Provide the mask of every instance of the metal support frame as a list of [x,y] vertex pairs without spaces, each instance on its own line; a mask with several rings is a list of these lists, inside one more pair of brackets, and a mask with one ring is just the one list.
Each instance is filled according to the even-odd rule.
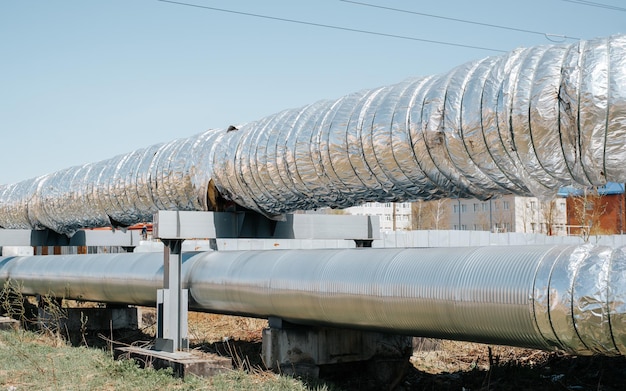
[[[368,243],[380,238],[380,224],[377,216],[306,214],[287,214],[282,221],[271,220],[255,212],[249,211],[222,212],[180,211],[160,211],[154,216],[161,219],[161,235],[153,231],[153,238],[209,239],[214,241],[219,238],[229,239],[242,238],[265,239],[278,239],[355,240],[357,247],[368,247]],[[26,247],[57,246],[119,246],[130,252],[141,243],[140,231],[135,230],[79,230],[71,238],[48,229],[38,230],[14,229],[0,229],[0,246],[22,246]]]
[[366,216],[287,215],[284,222],[271,221],[260,215],[249,212],[245,213],[228,213],[177,211],[159,211],[154,215],[153,237],[161,240],[164,244],[163,289],[157,290],[157,338],[153,349],[171,353],[188,348],[187,328],[188,314],[188,291],[182,287],[181,279],[182,259],[182,244],[185,239],[215,239],[219,237],[251,237],[296,238],[300,237],[321,238],[341,238],[354,240],[360,248],[371,246],[372,240],[378,237],[378,221]]
[[164,254],[164,262],[163,289],[157,290],[157,338],[154,346],[154,350],[164,351],[172,353],[180,350],[184,350],[188,349],[189,345],[187,336],[188,332],[188,290],[182,288],[181,278],[182,258],[182,254],[181,250],[183,239],[161,239],[165,245]]
[[152,350],[174,353],[181,350],[185,350],[189,348],[188,336],[188,289],[183,289],[181,276],[182,262],[182,244],[185,239],[196,239],[200,238],[207,239],[215,238],[215,231],[207,215],[201,212],[159,211],[153,216],[153,237],[161,240],[164,244],[163,289],[157,290],[157,337]]

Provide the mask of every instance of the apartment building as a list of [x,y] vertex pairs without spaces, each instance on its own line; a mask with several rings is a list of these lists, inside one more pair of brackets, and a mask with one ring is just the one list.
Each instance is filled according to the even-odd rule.
[[486,201],[482,201],[475,199],[445,199],[434,201],[424,201],[412,203],[382,203],[372,202],[342,210],[341,213],[356,215],[370,215],[379,216],[382,231],[426,229],[476,230],[498,232],[511,232],[544,233],[550,235],[567,235],[567,211],[565,198],[557,198],[551,202],[543,202],[534,197],[523,197],[508,195]]
[[379,216],[381,231],[405,230],[412,230],[412,212],[411,203],[407,202],[401,203],[386,202],[388,203],[369,202],[362,205],[344,209],[345,213],[356,215],[368,215]]
[[510,232],[543,233],[550,235],[567,235],[567,211],[565,198],[557,198],[551,201],[542,201],[534,197],[523,197],[511,195],[507,195],[485,201],[474,199],[446,199],[447,207],[449,212],[446,216],[449,229],[458,230],[477,230],[497,232]]

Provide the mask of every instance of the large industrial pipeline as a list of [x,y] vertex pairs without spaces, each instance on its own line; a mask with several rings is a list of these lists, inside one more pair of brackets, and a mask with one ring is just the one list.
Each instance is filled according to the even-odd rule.
[[564,45],[542,46],[515,50],[504,56],[488,58],[463,65],[443,75],[408,80],[392,86],[362,91],[334,100],[316,102],[303,108],[287,110],[240,127],[211,130],[200,135],[142,149],[104,161],[86,164],[10,185],[0,186],[0,227],[48,229],[69,235],[85,227],[122,226],[150,220],[157,210],[219,210],[221,197],[274,218],[291,211],[323,207],[346,207],[372,201],[406,201],[444,197],[476,197],[484,199],[504,193],[550,197],[563,185],[587,186],[626,181],[626,38],[621,35]]
[[[461,248],[303,250],[284,250],[188,253],[184,255],[182,280],[190,295],[190,307],[198,310],[261,317],[275,316],[291,322],[308,325],[322,325],[421,336],[502,344],[550,350],[556,349],[579,355],[622,355],[626,353],[626,250],[589,246],[544,246]],[[163,255],[159,253],[10,257],[0,258],[0,281],[13,280],[28,294],[50,294],[63,297],[104,302],[154,305],[156,289],[162,286]]]
[[[157,210],[212,210],[220,208],[221,197],[271,217],[299,209],[349,206],[369,201],[393,201],[471,196],[485,199],[502,193],[549,196],[565,185],[602,185],[609,181],[626,182],[626,36],[615,36],[572,44],[529,48],[463,65],[446,74],[412,80],[282,112],[240,127],[207,131],[200,135],[142,149],[101,162],[78,166],[0,188],[0,228],[47,228],[70,236],[81,228],[131,224],[150,220]],[[274,316],[296,323],[325,325],[568,351],[574,354],[623,355],[626,351],[626,251],[601,247],[528,246],[432,249],[302,250],[255,252],[213,252],[184,255],[184,283],[189,290],[192,309],[263,317]],[[15,257],[0,258],[0,280],[16,280],[26,294],[56,294],[67,298],[134,304],[155,304],[155,290],[162,287],[162,254],[139,254]]]

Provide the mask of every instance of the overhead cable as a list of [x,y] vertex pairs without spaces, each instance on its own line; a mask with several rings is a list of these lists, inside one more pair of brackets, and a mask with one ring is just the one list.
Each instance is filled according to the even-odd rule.
[[481,50],[497,52],[506,52],[504,50],[493,48],[471,45],[415,37],[365,30],[339,26],[325,24],[285,18],[259,14],[232,10],[182,2],[167,0],[159,0],[157,1],[185,6],[198,8],[215,11],[254,17],[285,22],[293,23],[312,26],[333,29],[387,37],[392,38],[402,39],[422,42],[443,45]]
[[596,2],[583,0],[563,0],[563,1],[571,3],[590,6],[599,8],[603,8],[617,11],[626,12],[626,8]]
[[372,4],[349,0],[339,0],[346,3],[347,3],[376,8],[399,12],[446,20],[489,27],[533,34],[541,35],[552,41],[551,37],[572,40],[580,40],[580,38],[557,34],[553,34],[549,33],[525,29],[480,22],[431,14],[420,12]]

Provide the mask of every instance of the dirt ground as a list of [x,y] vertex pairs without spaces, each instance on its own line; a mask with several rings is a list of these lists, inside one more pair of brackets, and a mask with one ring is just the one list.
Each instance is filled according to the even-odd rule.
[[616,358],[602,357],[578,357],[535,350],[452,341],[442,341],[439,349],[432,351],[416,351],[412,357],[413,368],[406,375],[406,389],[470,390],[626,390],[624,381],[626,373],[626,360],[621,357]]
[[[622,357],[578,357],[527,349],[462,342],[415,339],[413,354],[400,379],[394,382],[395,390],[602,390],[626,390],[626,359]],[[199,313],[189,313],[189,328],[190,340],[197,348],[233,357],[234,364],[247,369],[263,369],[261,358],[261,330],[268,325],[266,320]],[[322,379],[343,390],[377,390],[387,388],[375,381],[372,371],[359,367],[346,367],[344,372],[322,375]]]

